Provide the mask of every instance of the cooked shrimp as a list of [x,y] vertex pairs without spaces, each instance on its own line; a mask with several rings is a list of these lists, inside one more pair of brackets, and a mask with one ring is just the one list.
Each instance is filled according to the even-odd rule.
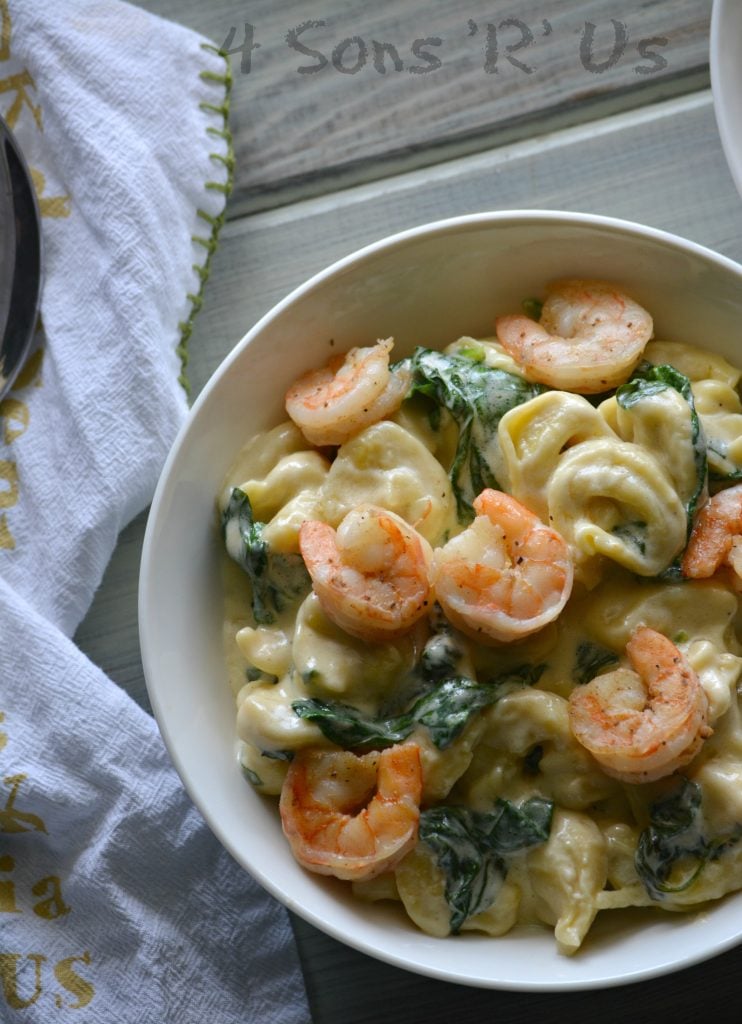
[[623,383],[636,365],[653,332],[652,317],[633,300],[610,284],[598,281],[566,280],[553,283],[546,288],[546,297],[539,323],[524,315],[510,315],[496,318],[497,339],[518,364],[527,378],[558,389],[586,394],[603,392]]
[[299,532],[300,551],[312,579],[313,588],[326,615],[344,631],[363,640],[381,642],[394,639],[406,633],[426,612],[430,605],[429,567],[432,560],[432,551],[427,541],[401,517],[378,506],[365,504],[352,509],[341,522],[337,530],[320,521],[304,521]]
[[345,751],[307,748],[296,753],[289,768],[280,796],[280,811],[284,831],[297,861],[309,870],[347,880],[369,879],[392,868],[416,844],[422,786],[422,773],[419,749],[416,744],[407,743],[361,756]]
[[287,413],[311,443],[320,446],[342,444],[362,429],[392,414],[401,404],[409,387],[409,372],[400,367],[391,372],[389,365],[389,357],[394,341],[390,338],[369,347],[351,349],[346,355],[334,357],[324,366],[304,374],[287,391],[285,399]]
[[559,615],[570,595],[573,581],[572,559],[566,542],[556,531],[542,523],[535,514],[509,495],[487,488],[473,501],[477,517],[469,527],[435,552],[434,588],[436,597],[450,621],[464,632],[485,643],[515,641],[536,632]]
[[607,775],[628,783],[651,782],[669,775],[692,760],[711,731],[707,724],[708,701],[698,677],[676,646],[661,634],[645,626],[639,626],[633,633],[626,648],[633,669],[621,668],[596,677],[589,683],[577,686],[570,695],[569,717],[573,735],[593,756]]
[[682,560],[682,571],[685,576],[693,578],[709,578],[726,562],[732,564],[735,569],[739,563],[738,538],[742,537],[742,485],[735,485],[714,495],[702,509],[696,518],[688,545]]

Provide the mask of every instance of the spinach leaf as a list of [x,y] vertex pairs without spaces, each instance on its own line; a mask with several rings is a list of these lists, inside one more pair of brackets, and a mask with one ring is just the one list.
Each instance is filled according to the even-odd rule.
[[265,524],[255,520],[248,495],[236,486],[231,492],[230,499],[221,516],[221,529],[228,555],[248,574],[251,585],[253,618],[257,624],[269,624],[274,621],[275,613],[281,611],[291,602],[308,591],[311,585],[308,573],[299,554],[277,554],[271,551],[263,536]]
[[439,605],[435,603],[429,613],[430,624],[433,631],[425,643],[417,664],[399,679],[391,692],[387,694],[378,711],[378,716],[387,719],[397,716],[409,709],[416,699],[429,692],[434,685],[448,679],[464,675],[462,664],[465,654],[460,637],[445,617]]
[[[641,362],[634,372],[632,378],[617,389],[616,394],[617,401],[623,408],[628,409],[643,399],[649,396],[659,394],[669,387],[676,389],[691,405],[693,400],[689,378],[669,364],[652,364],[645,360]],[[692,406],[694,412],[696,407]]]
[[483,814],[464,807],[437,806],[421,812],[418,838],[433,850],[439,869],[445,874],[445,897],[451,912],[450,919],[451,931],[456,934],[467,919],[492,905],[506,877],[506,867],[503,858],[490,846]]
[[522,308],[525,315],[538,322],[540,320],[543,310],[543,302],[536,298],[527,298],[522,301]]
[[553,802],[540,797],[533,797],[519,805],[499,798],[492,813],[492,822],[489,828],[489,839],[496,850],[503,856],[512,855],[524,849],[539,845],[549,838],[553,813]]
[[547,667],[546,663],[536,664],[524,664],[484,681],[498,686],[503,690],[511,690],[520,687],[535,685]]
[[633,544],[642,555],[646,550],[646,537],[647,525],[646,521],[636,520],[628,522],[616,524],[611,530],[612,534],[627,543]]
[[462,806],[439,806],[423,811],[420,818],[419,837],[434,853],[438,865],[445,875],[445,897],[451,912],[450,925],[453,933],[457,933],[467,919],[491,906],[506,877],[508,868],[507,859],[523,850],[545,842],[549,837],[554,804],[537,796],[517,806],[506,800],[498,799],[492,812],[478,812]]
[[376,719],[345,703],[314,698],[292,701],[292,709],[298,717],[316,723],[326,738],[344,749],[369,748],[380,748],[402,742],[412,732],[413,724],[404,716],[386,719]]
[[243,764],[240,765],[243,777],[253,786],[257,788],[262,786],[263,782],[259,775],[253,770]]
[[427,728],[436,747],[442,750],[447,748],[461,733],[473,715],[490,705],[515,686],[529,685],[538,680],[545,665],[523,667],[503,674],[486,683],[479,683],[465,676],[456,676],[437,682],[425,693],[417,698],[410,708],[398,715],[374,718],[345,703],[311,698],[292,702],[292,708],[299,717],[316,723],[327,739],[345,749],[385,747],[405,740],[419,723]]
[[395,717],[375,719],[346,704],[316,699],[293,701],[292,708],[299,717],[315,722],[330,741],[346,749],[365,747],[382,747],[401,742],[408,737],[418,723],[426,726],[435,745],[440,749],[448,747],[460,733],[474,714],[497,700],[502,691],[495,685],[482,685],[462,675],[443,681],[417,700],[409,710]]
[[575,656],[575,665],[573,671],[573,677],[576,683],[582,685],[592,680],[606,666],[618,663],[619,659],[618,655],[609,649],[585,640],[578,645]]
[[[684,891],[692,885],[710,860],[715,860],[742,837],[742,823],[727,837],[709,837],[706,833],[702,807],[702,790],[698,784],[684,778],[678,789],[668,796],[655,802],[650,809],[650,825],[641,833],[635,856],[635,866],[638,874],[651,898],[660,902],[666,895]],[[688,863],[688,874],[684,880],[676,884],[669,884],[668,880],[675,866],[684,861]]]
[[234,487],[231,492],[228,504],[223,511],[221,519],[221,529],[228,555],[240,565],[250,578],[253,590],[253,615],[257,623],[270,623],[274,618],[265,604],[262,591],[261,581],[267,569],[268,557],[268,545],[262,538],[263,524],[254,521],[251,504],[247,495],[240,488]]
[[260,750],[263,757],[274,760],[289,762],[294,758],[294,751],[290,750]]
[[409,713],[413,726],[418,723],[427,727],[434,745],[439,749],[446,749],[458,737],[474,714],[495,702],[501,695],[501,688],[495,684],[479,684],[466,677],[454,677],[439,684],[429,693],[421,697],[413,706]]
[[[687,528],[687,536],[690,537],[694,516],[707,484],[707,449],[705,436],[695,406],[689,378],[669,364],[656,365],[643,361],[636,370],[631,380],[619,387],[616,392],[616,400],[621,407],[627,410],[648,397],[659,394],[668,388],[673,388],[685,399],[689,408],[691,431],[691,440],[696,478],[695,487],[686,504]],[[671,459],[673,453],[667,453]]]
[[428,639],[424,646],[419,663],[419,673],[424,680],[434,682],[451,676],[455,673],[463,654],[462,649],[457,642],[449,628],[442,627]]
[[519,376],[461,356],[449,355],[419,347],[407,362],[412,374],[409,396],[422,393],[435,403],[433,424],[439,420],[441,407],[449,411],[459,429],[459,439],[450,472],[460,522],[469,522],[473,517],[472,500],[486,487],[498,487],[488,456],[488,447],[495,438],[499,421],[507,411],[545,391],[541,385],[530,383]]
[[[713,460],[709,459],[709,479],[716,481],[732,482],[742,480],[742,468],[735,468],[733,463],[729,457],[729,442],[718,438],[707,438],[707,448],[710,455],[716,456],[716,466],[712,465]],[[719,462],[723,462],[733,468],[727,469],[717,469]]]

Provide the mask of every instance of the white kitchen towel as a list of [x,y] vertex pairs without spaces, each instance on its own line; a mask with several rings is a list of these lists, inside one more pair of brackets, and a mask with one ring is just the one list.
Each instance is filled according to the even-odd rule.
[[304,988],[285,911],[225,854],[185,796],[150,718],[49,623],[0,580],[0,636],[13,642],[0,644],[0,766],[0,1021],[44,1023],[73,1021],[116,1024],[302,1024],[309,1019]]
[[225,128],[227,63],[212,47],[194,33],[117,0],[2,0],[4,41],[0,48],[0,110],[19,140],[35,180],[43,218],[46,276],[41,307],[45,338],[38,384],[15,396],[26,408],[6,415],[7,460],[17,472],[8,480],[0,539],[0,573],[23,596],[70,636],[88,608],[121,527],[148,504],[164,457],[187,408],[177,351],[193,305],[228,187],[229,157]]
[[117,0],[0,0],[0,108],[27,158],[39,198],[45,247],[45,280],[36,350],[0,409],[0,1020],[152,1024],[296,1023],[309,1020],[303,982],[287,913],[224,853],[188,800],[172,767],[152,719],[76,649],[70,638],[86,612],[122,527],[149,502],[165,455],[187,410],[180,363],[220,225],[231,174],[227,113],[229,72],[225,58],[198,35]]

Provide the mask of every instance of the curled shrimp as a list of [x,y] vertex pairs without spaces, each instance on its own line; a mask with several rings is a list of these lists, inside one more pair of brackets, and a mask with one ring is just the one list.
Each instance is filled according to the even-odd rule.
[[524,315],[510,315],[496,318],[497,340],[519,365],[527,378],[558,389],[586,394],[603,392],[623,383],[636,365],[653,332],[653,319],[641,306],[610,284],[598,281],[564,280],[549,284],[539,323]]
[[416,744],[407,743],[359,756],[347,751],[307,748],[295,753],[281,791],[280,810],[283,829],[296,860],[309,870],[347,880],[369,879],[393,867],[416,844],[422,788],[422,773],[419,749]]
[[633,633],[625,650],[634,669],[620,668],[594,678],[591,682],[576,687],[570,695],[569,716],[572,734],[593,756],[607,775],[628,783],[651,782],[669,775],[692,760],[711,731],[707,724],[708,701],[698,677],[676,646],[663,635],[645,626],[640,626]]
[[476,518],[469,527],[435,552],[434,588],[436,597],[450,621],[464,632],[485,643],[515,641],[536,632],[559,615],[570,595],[573,581],[573,566],[568,546],[559,533],[542,523],[537,516],[510,495],[487,488],[474,501]]
[[428,610],[430,603],[429,567],[432,560],[432,551],[427,541],[401,517],[378,506],[365,504],[352,509],[341,522],[337,530],[320,521],[304,521],[299,532],[300,551],[312,580],[313,588],[326,615],[337,625],[352,636],[372,642],[392,640],[404,635]]
[[392,372],[389,366],[389,357],[394,341],[390,338],[376,342],[375,346],[351,349],[346,355],[333,357],[325,366],[305,373],[286,391],[285,402],[287,413],[309,441],[318,446],[342,444],[361,430],[392,414],[399,408],[409,388],[409,372],[399,368]]
[[685,576],[693,578],[709,578],[726,562],[731,563],[738,575],[742,575],[736,568],[740,563],[740,546],[738,538],[742,538],[742,485],[735,485],[714,495],[702,509],[696,518],[688,545],[682,560],[682,571]]

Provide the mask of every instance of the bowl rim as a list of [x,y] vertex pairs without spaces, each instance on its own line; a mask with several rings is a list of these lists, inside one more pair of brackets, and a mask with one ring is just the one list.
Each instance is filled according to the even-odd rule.
[[657,242],[705,260],[738,276],[742,288],[742,264],[703,245],[666,230],[606,215],[560,210],[515,208],[466,214],[427,222],[383,237],[353,251],[320,270],[292,290],[258,319],[218,364],[196,398],[174,440],[161,471],[148,514],[141,555],[138,592],[138,622],[143,669],[148,696],[162,738],[183,787],[219,842],[257,882],[286,908],[339,942],[371,957],[401,969],[449,983],[485,989],[528,992],[572,992],[621,986],[668,975],[713,958],[742,943],[742,923],[738,933],[721,939],[705,948],[668,963],[653,964],[627,973],[597,977],[536,980],[465,977],[441,967],[404,958],[347,932],[311,909],[304,908],[270,876],[246,862],[243,852],[235,848],[209,809],[192,789],[185,757],[181,757],[165,713],[158,686],[153,682],[152,655],[154,640],[149,626],[148,601],[148,578],[154,550],[156,525],[173,483],[172,470],[197,423],[201,408],[209,401],[210,395],[253,339],[284,310],[338,273],[377,255],[430,236],[499,225],[554,226],[596,228]]

